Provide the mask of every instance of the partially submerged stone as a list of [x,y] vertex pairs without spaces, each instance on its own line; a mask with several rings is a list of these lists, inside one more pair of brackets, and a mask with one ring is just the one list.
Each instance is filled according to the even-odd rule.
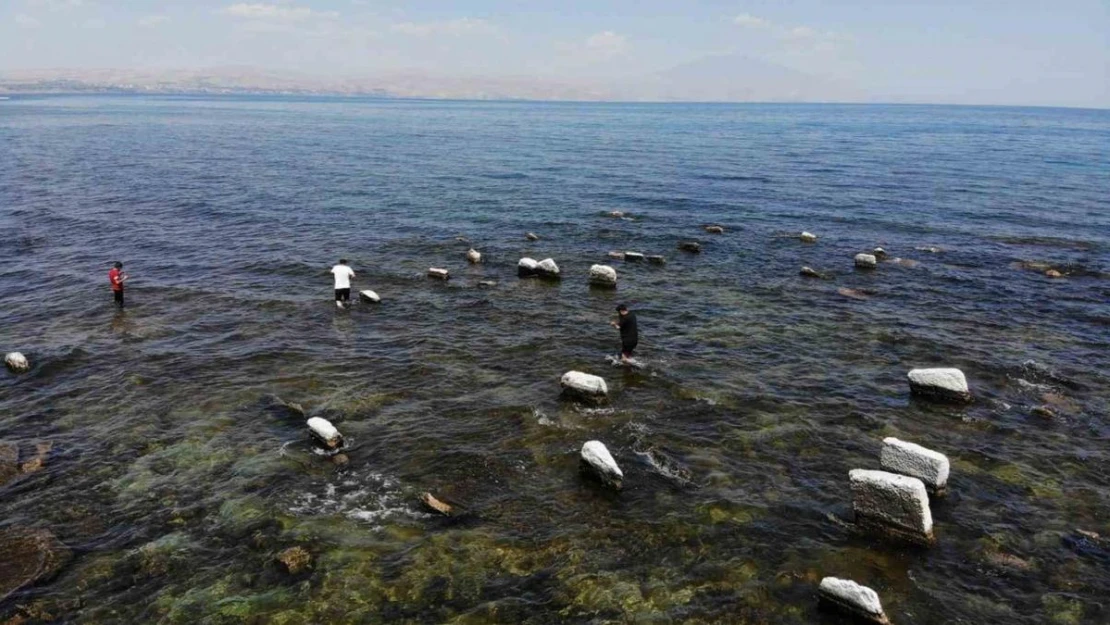
[[538,241],[540,237],[532,232],[528,232],[525,236],[526,240],[531,241]]
[[14,443],[0,442],[0,487],[20,474],[19,459],[19,447]]
[[523,278],[536,276],[538,272],[538,267],[539,263],[533,259],[525,257],[527,258],[521,258],[518,262],[518,276]]
[[887,258],[887,253],[883,247],[877,247],[873,250],[872,254],[876,259],[881,260]]
[[453,511],[452,506],[434,497],[431,493],[425,492],[421,498],[422,503],[430,509],[445,516],[451,516]]
[[877,593],[872,589],[849,580],[832,577],[826,577],[821,580],[818,590],[819,598],[827,604],[849,614],[876,624],[888,625],[889,621],[883,610]]
[[863,269],[874,269],[877,265],[877,258],[872,254],[860,253],[854,256],[855,267]]
[[645,258],[644,254],[637,252],[632,252],[626,251],[624,254],[624,260],[628,262],[639,262],[644,260]]
[[19,467],[20,471],[25,474],[36,472],[44,468],[47,459],[53,448],[53,443],[49,441],[40,441],[35,444],[35,453],[22,462]]
[[446,269],[433,267],[428,269],[427,274],[430,277],[445,280],[449,280],[449,271]]
[[843,287],[837,288],[837,293],[843,296],[858,300],[865,301],[871,298],[865,291]]
[[625,260],[625,253],[618,251],[611,251],[607,253],[608,258],[616,260]]
[[342,443],[342,436],[330,421],[320,417],[309,418],[306,423],[313,437],[326,447],[330,449],[337,449]]
[[15,527],[0,528],[0,603],[21,589],[36,583],[47,581],[54,576],[71,557],[70,551],[49,530]]
[[659,265],[666,265],[666,258],[661,255],[649,255],[645,258],[650,264]]
[[913,248],[917,251],[925,252],[935,254],[939,253],[943,251],[941,248],[933,246],[920,246]]
[[803,266],[798,274],[805,277],[819,278],[817,279],[823,279],[826,277],[824,275],[811,268],[807,266]]
[[492,288],[497,286],[497,282],[493,280],[482,280],[478,282],[478,286],[482,288]]
[[693,241],[686,241],[678,243],[678,249],[692,253],[701,253],[701,247],[700,243]]
[[28,371],[30,368],[29,360],[20,352],[11,352],[6,354],[5,359],[5,363],[8,369],[15,373],[22,373]]
[[620,211],[611,211],[607,214],[611,217],[616,218],[622,218],[626,216],[624,212]]
[[375,291],[367,289],[359,292],[359,296],[361,301],[373,303],[380,303],[381,299],[379,295]]
[[562,376],[560,383],[566,394],[589,401],[599,401],[605,399],[608,393],[607,384],[603,378],[593,375],[576,371],[569,371]]
[[468,250],[466,255],[469,262],[473,264],[481,263],[482,254],[472,248]]
[[310,567],[312,558],[310,552],[299,546],[295,546],[284,550],[277,555],[275,559],[283,568],[288,573],[292,575],[296,575]]
[[704,228],[707,233],[718,234],[723,234],[725,231],[723,227],[718,225],[709,225]]
[[920,479],[931,493],[941,495],[945,492],[951,464],[945,455],[913,443],[903,441],[893,437],[884,438],[881,452],[880,465],[884,470]]
[[623,482],[623,473],[604,444],[596,440],[585,442],[580,453],[583,469],[596,477],[603,483],[616,489],[622,488]]
[[934,541],[932,520],[927,491],[922,481],[917,478],[874,470],[856,469],[849,472],[857,524],[862,528],[875,531],[920,544],[929,545]]
[[1051,278],[1062,278],[1064,274],[1055,269],[1050,269],[1045,272],[1045,276]]
[[590,268],[589,277],[589,283],[595,286],[615,288],[617,284],[617,273],[614,268],[606,265],[594,265]]
[[537,263],[536,272],[539,277],[547,279],[560,279],[560,272],[559,268],[553,259],[548,258]]
[[807,243],[811,243],[815,242],[819,239],[816,235],[806,231],[803,231],[799,237],[801,241]]
[[912,369],[907,375],[912,394],[941,401],[966,402],[972,400],[966,378],[961,370],[953,368]]

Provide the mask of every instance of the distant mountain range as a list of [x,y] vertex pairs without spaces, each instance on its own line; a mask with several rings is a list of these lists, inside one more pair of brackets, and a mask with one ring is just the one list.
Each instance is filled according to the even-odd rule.
[[663,72],[617,80],[563,80],[530,76],[504,77],[437,75],[421,71],[383,73],[378,75],[334,77],[248,67],[226,67],[202,69],[101,69],[93,70],[63,69],[0,71],[0,94],[41,93],[244,94],[331,95],[457,99],[499,99],[594,101],[671,101],[768,102],[861,101],[866,96],[856,88],[743,56],[716,56],[677,66]]

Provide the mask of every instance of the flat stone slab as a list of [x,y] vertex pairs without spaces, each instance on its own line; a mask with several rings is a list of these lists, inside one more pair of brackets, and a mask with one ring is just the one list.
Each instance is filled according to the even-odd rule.
[[882,609],[881,603],[876,592],[870,588],[850,580],[831,577],[824,577],[820,583],[818,590],[820,599],[830,605],[844,612],[873,623],[888,625],[889,621]]
[[580,453],[583,469],[592,474],[605,484],[617,489],[623,488],[623,473],[604,444],[596,440],[585,442]]
[[624,260],[628,262],[640,262],[645,260],[645,255],[639,252],[635,252],[626,251],[624,254]]
[[961,370],[954,368],[931,368],[927,369],[913,369],[907,375],[912,394],[934,400],[954,402],[967,402],[971,400],[971,395],[966,378]]
[[920,479],[882,471],[857,469],[849,472],[856,522],[863,528],[920,544],[930,545],[934,542],[932,517],[926,488]]
[[428,268],[427,275],[430,277],[445,280],[449,280],[449,272],[447,269],[437,268]]
[[375,291],[367,289],[359,292],[360,300],[373,303],[380,303],[381,299],[379,295]]
[[666,258],[661,255],[649,255],[645,258],[650,264],[661,265],[666,265]]
[[913,443],[903,441],[893,437],[884,438],[881,451],[880,466],[886,471],[917,478],[923,482],[929,492],[939,495],[945,492],[951,464],[945,455]]

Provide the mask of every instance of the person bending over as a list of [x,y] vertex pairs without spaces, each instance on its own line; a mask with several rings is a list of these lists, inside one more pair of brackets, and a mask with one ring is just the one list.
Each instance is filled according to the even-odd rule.
[[347,264],[347,259],[340,259],[338,264],[332,267],[331,272],[334,276],[335,280],[335,300],[338,308],[344,308],[349,305],[350,297],[350,279],[355,277],[355,273]]

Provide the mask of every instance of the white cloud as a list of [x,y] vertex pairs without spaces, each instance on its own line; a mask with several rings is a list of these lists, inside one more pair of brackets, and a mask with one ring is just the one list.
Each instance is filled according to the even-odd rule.
[[52,12],[58,12],[81,7],[85,4],[84,0],[28,0],[28,5],[34,7],[43,7]]
[[743,13],[736,16],[733,21],[736,25],[747,28],[758,29],[765,29],[771,27],[771,22],[767,20],[747,13]]
[[151,27],[155,27],[166,23],[170,21],[170,17],[163,15],[149,15],[140,18],[137,20],[137,24],[142,27],[150,28]]
[[449,21],[420,23],[406,22],[394,24],[390,27],[391,31],[410,36],[425,37],[437,35],[446,35],[457,36],[466,34],[487,33],[492,33],[496,31],[496,27],[487,20],[465,17]]
[[607,57],[616,56],[626,53],[629,47],[628,38],[612,31],[602,31],[587,38],[584,44],[585,49],[600,56]]
[[107,22],[101,18],[91,18],[83,22],[81,26],[86,29],[92,29],[96,30],[105,28],[107,26]]
[[15,20],[16,24],[22,28],[26,28],[28,29],[40,27],[40,21],[33,17],[22,13],[16,15]]
[[236,3],[220,9],[221,14],[239,18],[262,20],[291,21],[301,21],[313,18],[323,18],[332,19],[338,17],[338,13],[333,11],[315,11],[311,8],[288,5],[257,3]]
[[787,36],[793,39],[810,39],[814,38],[819,34],[813,28],[805,26],[799,26],[788,31]]

